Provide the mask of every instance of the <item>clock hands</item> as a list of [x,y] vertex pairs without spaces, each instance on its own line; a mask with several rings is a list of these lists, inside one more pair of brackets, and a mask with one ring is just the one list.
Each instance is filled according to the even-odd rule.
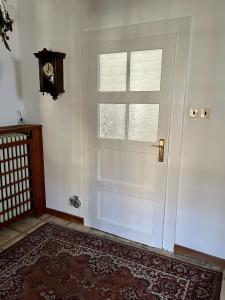
[[45,76],[50,77],[52,76],[54,72],[54,68],[52,64],[50,63],[46,63],[43,67],[43,71]]

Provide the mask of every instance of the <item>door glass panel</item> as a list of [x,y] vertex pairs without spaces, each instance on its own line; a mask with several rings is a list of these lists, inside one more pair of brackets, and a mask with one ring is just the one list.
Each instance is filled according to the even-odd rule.
[[161,79],[162,57],[162,49],[157,49],[155,50],[137,51],[131,52],[130,71],[130,91],[160,91]]
[[156,142],[157,140],[158,131],[159,113],[159,104],[130,104],[129,107],[129,121],[128,136],[128,140],[148,142]]
[[100,138],[119,139],[125,139],[125,130],[126,108],[126,104],[101,104],[103,103],[99,104],[99,134]]
[[99,58],[100,64],[99,74],[100,78],[99,77],[100,85],[100,92],[110,92],[126,91],[127,66],[127,53],[125,52],[121,52],[123,53],[118,53],[100,54]]

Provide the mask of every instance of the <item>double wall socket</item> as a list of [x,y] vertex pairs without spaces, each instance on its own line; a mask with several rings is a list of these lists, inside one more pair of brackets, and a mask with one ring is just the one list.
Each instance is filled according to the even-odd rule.
[[206,108],[200,108],[202,109],[195,108],[191,108],[189,112],[189,117],[192,118],[199,118],[206,119],[210,118],[210,109]]

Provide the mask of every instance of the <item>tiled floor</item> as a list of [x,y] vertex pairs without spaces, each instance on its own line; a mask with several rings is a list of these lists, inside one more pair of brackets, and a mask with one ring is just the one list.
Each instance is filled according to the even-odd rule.
[[[209,268],[214,269],[218,269],[217,267],[192,259],[171,253],[166,251],[160,250],[153,248],[124,239],[110,234],[87,227],[52,216],[46,214],[38,218],[32,217],[28,217],[20,221],[14,223],[6,227],[7,228],[0,229],[0,252],[1,252],[17,242],[28,234],[47,222],[59,225],[80,231],[87,232],[102,236],[107,238],[138,247],[144,248],[156,252],[160,253],[164,255],[173,257],[199,265],[202,265]],[[224,273],[220,300],[225,300],[225,269]]]

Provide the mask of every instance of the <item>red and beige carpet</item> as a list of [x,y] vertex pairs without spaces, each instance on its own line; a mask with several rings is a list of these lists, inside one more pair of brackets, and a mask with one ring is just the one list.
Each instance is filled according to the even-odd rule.
[[34,300],[38,299],[55,300],[63,299],[78,300],[133,300],[137,299],[144,300],[170,300],[180,299],[189,300],[219,300],[219,296],[222,277],[222,273],[210,270],[151,252],[116,242],[87,233],[83,233],[50,224],[45,224],[25,238],[7,250],[0,254],[0,299],[12,300],[17,299]]

